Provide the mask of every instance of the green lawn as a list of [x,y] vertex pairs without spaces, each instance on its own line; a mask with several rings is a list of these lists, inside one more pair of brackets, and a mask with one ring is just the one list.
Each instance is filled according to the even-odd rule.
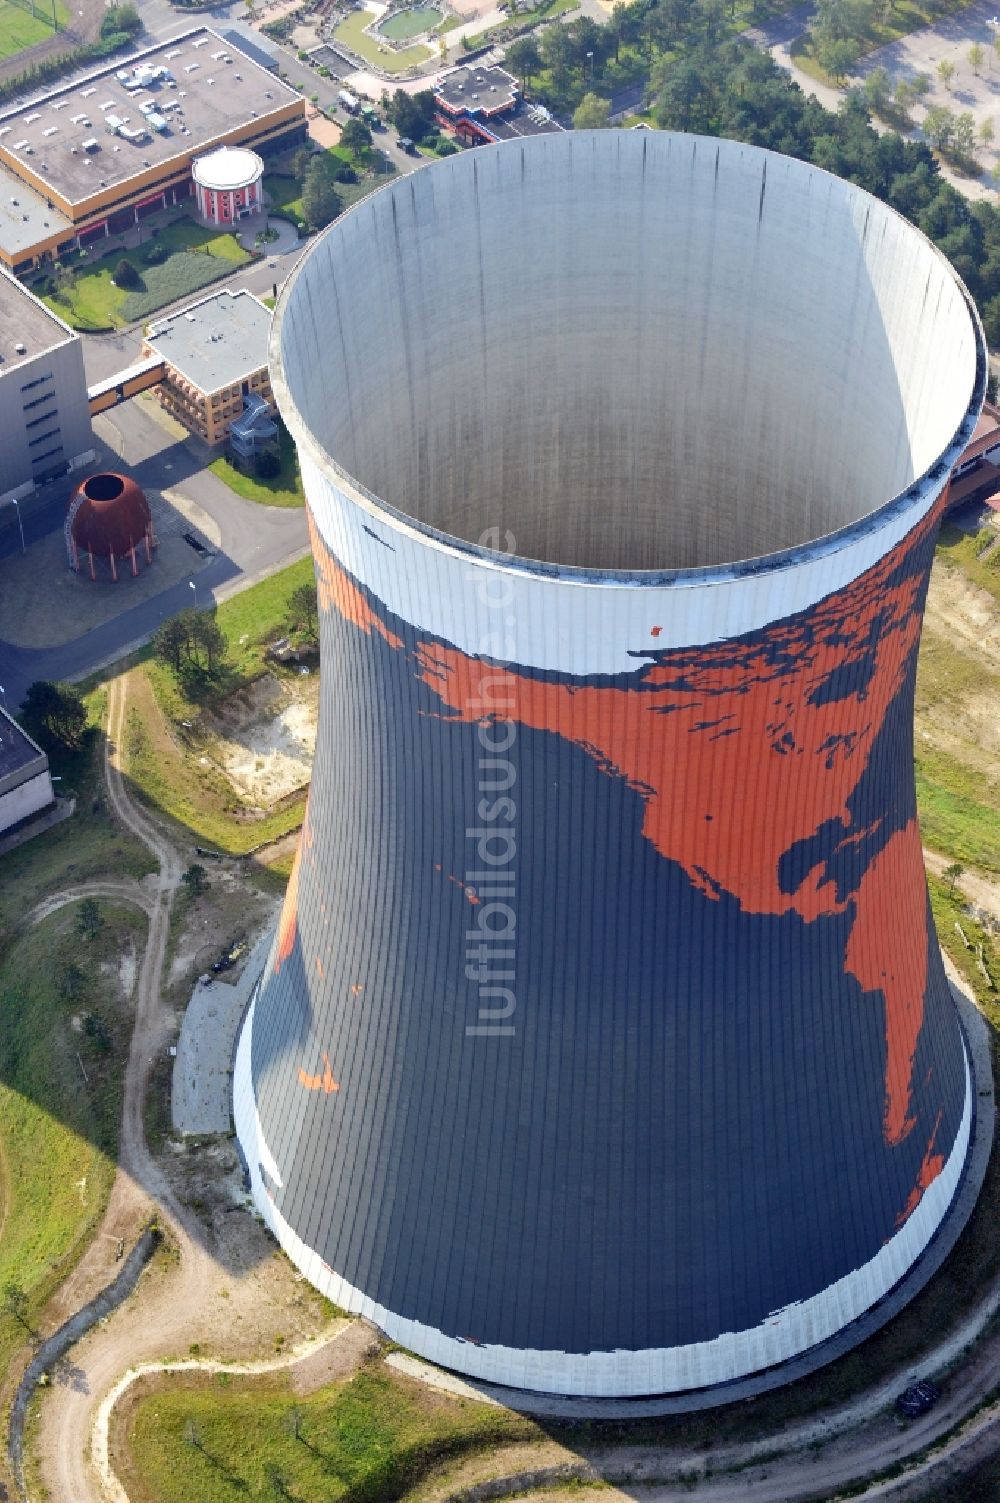
[[300,230],[306,227],[301,198],[302,186],[301,182],[290,174],[280,173],[267,173],[263,180],[264,190],[268,197],[270,210],[279,217],[283,217],[295,224]]
[[[192,294],[254,259],[231,233],[204,228],[186,218],[160,229],[155,239],[124,256],[136,270],[144,283],[140,289],[128,290],[116,287],[111,278],[123,256],[117,251],[92,264],[80,267],[66,287],[42,293],[46,303],[75,327],[82,330],[122,326],[142,320],[173,301]],[[167,258],[158,264],[149,264],[145,257],[152,246],[168,248]]]
[[69,21],[69,12],[61,0],[41,0],[34,5],[28,0],[15,4],[10,0],[0,0],[0,60],[12,56],[47,39],[54,31],[53,14],[59,27],[65,28]]
[[414,67],[425,61],[433,55],[429,48],[421,44],[395,50],[378,41],[376,37],[367,33],[365,28],[372,24],[374,17],[368,10],[352,11],[335,29],[334,40],[343,42],[365,61],[388,73],[399,73]]
[[[171,670],[156,660],[146,648],[138,656],[130,687],[130,705],[125,741],[126,767],[134,793],[179,827],[184,839],[242,855],[301,826],[305,801],[304,792],[288,797],[262,818],[251,817],[222,771],[204,755],[204,735],[197,724],[203,705],[187,697]],[[312,557],[305,558],[219,605],[215,616],[229,643],[229,668],[216,697],[233,692],[266,671],[291,673],[265,661],[265,647],[290,629],[289,599],[296,586],[314,580]]]
[[[51,771],[61,777],[60,794],[76,796],[76,810],[72,817],[0,858],[0,958],[21,917],[52,890],[93,877],[110,876],[139,878],[156,868],[146,848],[117,825],[108,810],[102,776],[102,736],[95,731],[80,754],[50,754]],[[106,690],[97,689],[88,696],[87,703],[92,725],[99,725],[105,711]]]
[[[221,1380],[195,1388],[162,1387],[138,1400],[128,1426],[122,1479],[134,1503],[234,1503],[246,1497],[308,1499],[310,1503],[367,1503],[399,1497],[432,1466],[452,1456],[512,1440],[542,1438],[534,1422],[497,1408],[462,1399],[447,1399],[382,1367],[362,1372],[352,1380],[297,1399],[285,1388],[244,1385],[222,1373]],[[301,1414],[300,1439],[289,1432],[287,1416],[294,1403]]]
[[[301,507],[304,503],[304,495],[293,440],[283,427],[280,440],[281,472],[273,479],[264,479],[244,473],[228,462],[224,456],[212,461],[209,468],[234,491],[246,499],[267,505],[282,507]],[[265,299],[269,306],[273,306],[274,299]]]
[[980,558],[986,548],[997,540],[998,534],[994,528],[986,528],[973,536],[948,523],[942,530],[937,547],[938,556],[958,566],[978,585],[992,595],[995,601],[1000,605],[1000,549],[993,551],[987,559]]
[[[15,1281],[29,1297],[30,1322],[82,1253],[105,1207],[115,1171],[123,1074],[131,1028],[130,1009],[123,1007],[118,983],[111,973],[129,943],[138,959],[145,936],[146,919],[128,906],[101,902],[102,928],[92,940],[77,933],[78,904],[65,908],[10,940],[0,964],[0,1150],[2,1154],[3,1234],[0,1243],[0,1287]],[[25,1340],[25,1328],[7,1314],[0,1316],[0,1363]]]

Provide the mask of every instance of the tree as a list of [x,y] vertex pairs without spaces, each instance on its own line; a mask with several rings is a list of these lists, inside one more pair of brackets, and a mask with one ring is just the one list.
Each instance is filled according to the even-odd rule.
[[331,222],[341,210],[341,199],[337,192],[333,174],[335,169],[332,160],[324,154],[313,159],[310,163],[303,181],[302,196],[303,214],[308,223],[315,229],[322,229]]
[[870,0],[818,0],[810,27],[814,49],[821,66],[833,76],[840,78],[852,68],[860,55],[863,37],[871,25],[873,7]]
[[142,22],[136,7],[130,3],[109,6],[103,13],[100,28],[102,39],[117,34],[133,35],[142,30]]
[[948,885],[949,894],[953,896],[957,880],[964,874],[964,868],[962,864],[956,862],[947,866],[942,873],[942,877]]
[[436,105],[433,91],[428,89],[419,91],[411,95],[398,88],[385,105],[386,116],[396,128],[399,135],[415,141],[420,140],[429,132],[433,130]]
[[923,132],[927,139],[940,150],[945,151],[951,144],[954,130],[955,118],[952,111],[948,107],[935,105],[928,108],[923,124]]
[[952,149],[964,156],[970,156],[974,153],[976,135],[975,120],[973,115],[969,110],[956,116],[953,124],[951,145]]
[[196,898],[200,896],[207,890],[209,885],[207,875],[204,867],[197,863],[193,863],[184,871],[182,878],[192,898]]
[[537,75],[542,66],[542,60],[537,41],[533,35],[529,34],[513,41],[506,51],[505,63],[510,72],[521,80],[522,89],[526,90],[531,77]]
[[937,65],[937,72],[940,79],[946,90],[950,92],[955,70],[955,65],[950,59],[942,58]]
[[373,141],[372,132],[365,122],[356,118],[351,118],[343,125],[340,143],[344,148],[353,152],[359,152],[371,146]]
[[318,606],[317,589],[315,583],[307,581],[297,587],[292,593],[289,599],[290,616],[295,624],[302,627],[313,638],[317,636]]
[[265,480],[277,479],[281,471],[281,461],[279,455],[270,449],[265,449],[255,457],[255,469],[258,477]]
[[916,101],[916,95],[913,82],[900,77],[897,82],[893,94],[894,106],[899,115],[908,121],[910,111]]
[[186,1443],[199,1450],[203,1449],[203,1444],[200,1429],[196,1422],[193,1418],[189,1417],[184,1421],[183,1432],[183,1437]]
[[191,645],[189,651],[191,660],[196,666],[205,670],[210,674],[214,673],[225,658],[227,646],[226,638],[213,615],[207,612],[193,612],[194,619],[191,623]]
[[573,125],[575,129],[606,128],[610,127],[610,100],[589,91],[584,96],[573,115]]
[[891,86],[888,71],[883,67],[878,67],[870,72],[865,78],[863,86],[864,97],[869,108],[873,113],[881,115],[886,111],[891,95]]
[[102,927],[103,921],[98,903],[93,897],[87,897],[81,903],[77,918],[77,931],[84,938],[90,941],[96,938]]
[[265,1468],[265,1473],[270,1486],[279,1497],[284,1498],[289,1497],[288,1489],[290,1480],[290,1476],[283,1467],[273,1462],[267,1462]]
[[188,630],[183,613],[163,622],[154,635],[152,643],[155,656],[175,672],[179,671],[186,652],[188,637]]
[[995,133],[993,121],[991,117],[986,117],[980,122],[978,130],[979,141],[984,148],[988,148],[993,142]]
[[982,45],[977,42],[970,47],[968,53],[968,60],[973,70],[974,74],[978,74],[984,60],[985,55],[985,51]]
[[29,734],[48,751],[56,747],[77,750],[83,742],[87,721],[87,714],[80,695],[71,686],[42,680],[35,682],[29,687],[22,706],[20,717]]
[[113,276],[113,281],[117,287],[125,289],[140,289],[143,285],[142,279],[138,271],[128,259],[124,257],[117,263]]
[[291,158],[291,170],[294,177],[301,182],[304,178],[309,165],[313,157],[313,151],[311,145],[304,145],[295,151]]
[[34,1332],[28,1320],[29,1303],[27,1293],[21,1284],[14,1280],[9,1280],[4,1286],[2,1298],[2,1308],[5,1314],[18,1321],[29,1334],[33,1336]]
[[304,1417],[304,1413],[301,1407],[293,1404],[285,1413],[282,1422],[285,1433],[295,1440],[302,1440],[302,1428]]
[[178,675],[194,670],[211,674],[221,666],[226,654],[227,642],[213,614],[189,607],[161,625],[153,639],[154,653]]

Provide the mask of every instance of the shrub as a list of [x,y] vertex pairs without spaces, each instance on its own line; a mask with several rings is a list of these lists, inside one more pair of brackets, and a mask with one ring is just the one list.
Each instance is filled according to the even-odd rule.
[[116,266],[113,275],[113,281],[117,287],[130,290],[140,290],[143,285],[140,274],[127,258],[122,258]]

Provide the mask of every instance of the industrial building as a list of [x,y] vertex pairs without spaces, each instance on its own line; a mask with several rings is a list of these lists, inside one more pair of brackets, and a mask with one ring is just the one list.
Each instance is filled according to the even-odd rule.
[[0,115],[0,261],[20,273],[47,259],[131,227],[144,217],[188,198],[193,191],[192,165],[195,159],[218,145],[244,146],[263,156],[306,137],[305,104],[303,97],[207,27],[196,27],[180,36],[103,67]]
[[211,446],[225,441],[232,420],[244,412],[244,399],[254,395],[273,407],[268,364],[268,335],[271,313],[249,290],[221,291],[205,297],[188,308],[150,325],[141,350],[146,360],[163,360],[162,380],[154,390],[165,409]]
[[47,756],[12,717],[0,708],[0,836],[4,836],[54,804],[54,795]]
[[0,267],[0,434],[0,505],[29,495],[37,486],[91,461],[95,454],[80,338],[39,300]]
[[484,63],[461,66],[443,75],[434,87],[438,123],[456,134],[466,145],[493,143],[531,135],[560,132],[562,128],[542,105],[525,105],[515,78],[501,67]]
[[913,696],[923,600],[950,471],[971,438],[983,399],[987,355],[975,308],[943,255],[885,203],[807,164],[742,144],[684,134],[571,132],[454,156],[369,197],[340,218],[300,261],[278,299],[271,339],[272,386],[302,462],[319,591],[322,677],[317,748],[306,818],[277,934],[237,1041],[233,1112],[256,1203],[286,1252],[326,1296],[424,1357],[480,1379],[551,1393],[614,1397],[707,1390],[791,1361],[827,1361],[925,1277],[923,1253],[950,1214],[967,1162],[978,1089],[930,916],[913,781]]
[[192,171],[198,215],[206,221],[230,229],[239,220],[261,211],[263,204],[262,180],[265,165],[256,153],[244,148],[223,146],[195,160]]
[[93,581],[98,577],[97,562],[102,564],[102,575],[116,581],[123,575],[137,576],[141,565],[152,563],[155,540],[151,511],[145,494],[133,478],[111,472],[101,472],[87,477],[70,502],[64,525],[68,564],[75,572],[87,572]]

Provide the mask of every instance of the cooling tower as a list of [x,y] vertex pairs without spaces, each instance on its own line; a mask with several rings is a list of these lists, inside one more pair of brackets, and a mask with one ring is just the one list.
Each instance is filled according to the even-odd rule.
[[967,1158],[975,1090],[929,913],[914,795],[911,716],[922,607],[950,469],[977,420],[986,368],[982,334],[965,290],[934,246],[880,201],[805,164],[742,145],[664,132],[555,134],[465,153],[394,183],[345,214],[303,259],[281,296],[272,333],[272,383],[302,460],[319,590],[322,668],[319,735],[308,809],[280,926],[240,1034],[234,1075],[235,1117],[259,1208],[293,1260],[326,1295],[432,1361],[487,1380],[562,1394],[645,1395],[708,1387],[779,1364],[841,1331],[901,1282],[948,1214]]

